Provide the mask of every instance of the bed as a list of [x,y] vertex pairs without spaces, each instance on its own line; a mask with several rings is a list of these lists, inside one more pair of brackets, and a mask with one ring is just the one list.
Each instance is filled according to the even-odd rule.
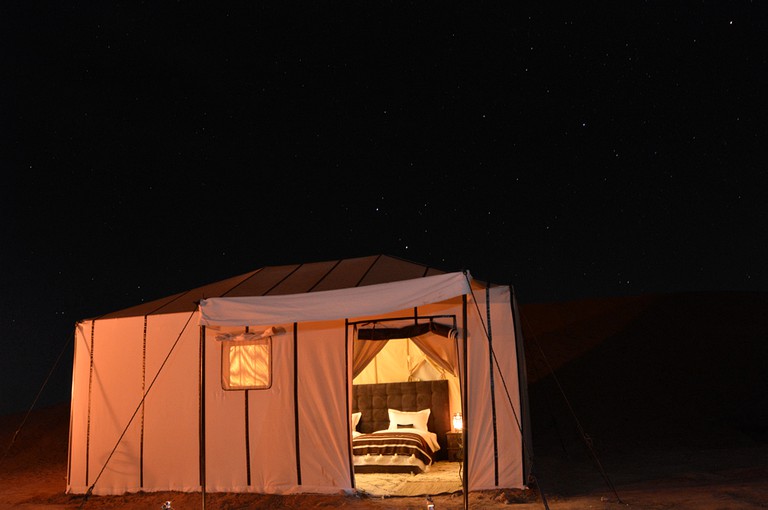
[[447,380],[353,385],[352,419],[353,423],[353,460],[355,473],[383,472],[400,473],[404,472],[417,473],[426,472],[435,461],[446,458],[447,442],[446,433],[450,431],[450,412]]

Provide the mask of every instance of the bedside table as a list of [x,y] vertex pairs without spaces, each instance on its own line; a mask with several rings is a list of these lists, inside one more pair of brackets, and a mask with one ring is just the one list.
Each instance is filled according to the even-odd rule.
[[463,460],[463,453],[462,432],[458,431],[446,432],[447,446],[447,455],[449,461],[459,462]]

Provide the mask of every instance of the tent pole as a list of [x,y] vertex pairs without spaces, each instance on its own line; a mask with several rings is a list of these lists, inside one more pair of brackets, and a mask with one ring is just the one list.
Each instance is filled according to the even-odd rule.
[[467,432],[468,422],[468,381],[467,377],[468,373],[468,341],[467,300],[467,295],[462,295],[463,345],[463,377],[462,400],[463,419],[462,442],[462,455],[464,475],[462,480],[464,499],[464,510],[469,510],[468,478],[468,436]]
[[200,468],[201,500],[201,509],[205,510],[206,490],[206,459],[205,424],[205,326],[200,326],[199,354],[199,430],[200,442],[199,446]]
[[[353,377],[353,371],[350,366],[350,340],[352,345],[352,349],[354,349],[354,336],[350,339],[350,328],[349,319],[345,317],[345,375],[346,391],[347,429],[352,431],[351,420],[352,405],[350,401],[350,397],[352,393]],[[349,474],[352,488],[356,490],[356,483],[354,471],[354,463],[351,440],[351,433],[350,435],[348,450]],[[351,355],[354,356],[354,350]]]

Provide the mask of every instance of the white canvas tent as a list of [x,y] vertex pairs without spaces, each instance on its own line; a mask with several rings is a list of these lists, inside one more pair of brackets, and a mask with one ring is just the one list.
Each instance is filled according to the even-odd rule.
[[[143,491],[257,492],[279,494],[354,491],[355,477],[351,454],[350,411],[355,337],[360,325],[393,318],[445,322],[454,330],[460,394],[450,405],[464,414],[464,491],[525,487],[530,465],[530,434],[523,352],[516,302],[510,287],[474,282],[468,272],[448,273],[393,257],[373,256],[333,261],[269,267],[149,303],[76,323],[75,334],[67,493],[104,495]],[[238,358],[226,346],[252,347],[252,357]]]

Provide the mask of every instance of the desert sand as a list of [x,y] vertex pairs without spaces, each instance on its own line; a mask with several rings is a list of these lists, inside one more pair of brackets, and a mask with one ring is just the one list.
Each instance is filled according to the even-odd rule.
[[[708,510],[768,509],[768,293],[706,293],[632,297],[522,305],[530,393],[536,482],[526,490],[488,491],[468,495],[470,509],[685,509]],[[65,495],[69,405],[63,404],[0,417],[0,509],[53,510],[82,508],[159,509],[169,500],[174,510],[264,508],[426,509],[425,497],[374,497],[362,494],[276,496],[245,494],[143,493],[109,497]],[[432,495],[436,510],[464,509],[463,493]]]

